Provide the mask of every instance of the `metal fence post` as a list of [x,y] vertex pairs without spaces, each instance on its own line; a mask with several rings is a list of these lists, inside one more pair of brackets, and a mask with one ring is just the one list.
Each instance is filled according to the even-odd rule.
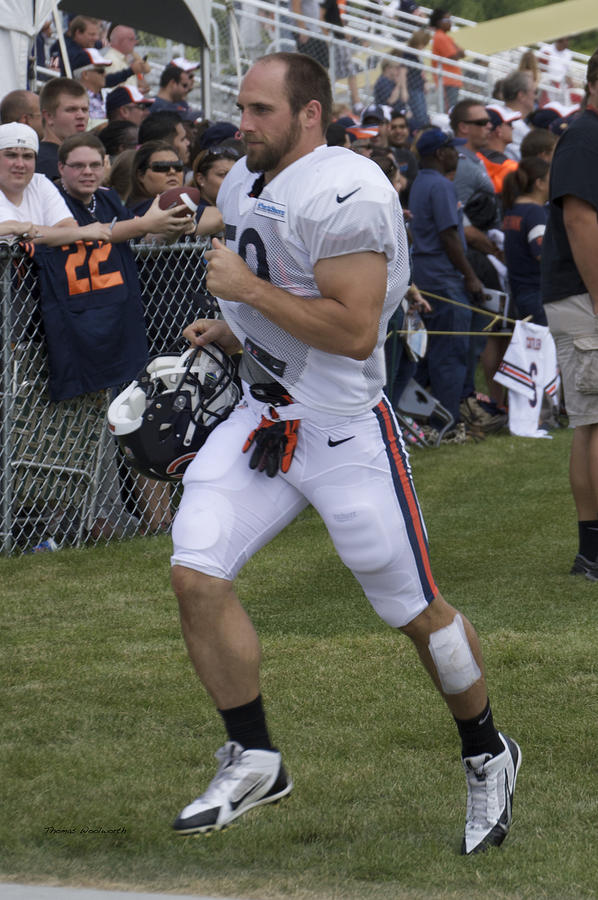
[[0,548],[3,554],[10,552],[12,541],[12,518],[11,514],[12,502],[10,463],[9,415],[11,388],[11,359],[10,326],[11,294],[11,256],[9,246],[5,244],[0,246],[2,337],[2,388],[0,398]]

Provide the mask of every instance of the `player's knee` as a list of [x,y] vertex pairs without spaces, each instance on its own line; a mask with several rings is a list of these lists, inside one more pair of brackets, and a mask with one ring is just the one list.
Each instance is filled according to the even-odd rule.
[[202,596],[206,589],[206,576],[201,573],[181,565],[174,564],[171,569],[171,584],[174,592],[177,598],[180,602],[188,602],[198,595]]
[[171,583],[179,604],[182,616],[187,611],[198,612],[203,607],[217,607],[228,597],[232,589],[231,582],[176,564],[171,567]]

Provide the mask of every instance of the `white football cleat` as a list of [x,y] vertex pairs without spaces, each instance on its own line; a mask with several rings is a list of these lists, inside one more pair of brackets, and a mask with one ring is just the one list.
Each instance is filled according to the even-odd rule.
[[522,759],[521,751],[517,743],[499,732],[505,750],[493,758],[488,754],[463,759],[467,780],[467,807],[465,831],[461,851],[464,855],[481,852],[492,846],[499,846],[504,840],[511,826],[513,796],[518,772]]
[[204,793],[181,811],[172,826],[178,834],[208,833],[221,830],[244,813],[257,806],[278,801],[290,793],[293,785],[284,768],[280,752],[257,749],[245,749],[237,742],[228,742],[214,754],[220,763],[217,773]]

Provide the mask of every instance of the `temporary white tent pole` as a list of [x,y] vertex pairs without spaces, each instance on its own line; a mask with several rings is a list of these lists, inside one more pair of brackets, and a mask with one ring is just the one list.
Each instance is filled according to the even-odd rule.
[[211,118],[211,94],[210,90],[211,78],[210,68],[211,69],[210,51],[207,43],[203,43],[200,51],[201,57],[201,70],[202,76],[201,89],[203,114],[205,119]]
[[65,71],[67,77],[71,78],[72,74],[69,57],[64,39],[62,20],[58,8],[56,0],[52,0],[52,11],[56,29],[59,46]]

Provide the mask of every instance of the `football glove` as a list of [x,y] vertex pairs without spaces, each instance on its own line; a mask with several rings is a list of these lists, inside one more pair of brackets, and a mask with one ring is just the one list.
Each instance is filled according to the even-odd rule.
[[262,416],[261,422],[248,436],[242,449],[243,454],[248,452],[253,445],[253,452],[249,461],[249,466],[252,470],[265,471],[269,477],[274,477],[280,469],[284,474],[289,470],[297,442],[299,420],[273,420]]

